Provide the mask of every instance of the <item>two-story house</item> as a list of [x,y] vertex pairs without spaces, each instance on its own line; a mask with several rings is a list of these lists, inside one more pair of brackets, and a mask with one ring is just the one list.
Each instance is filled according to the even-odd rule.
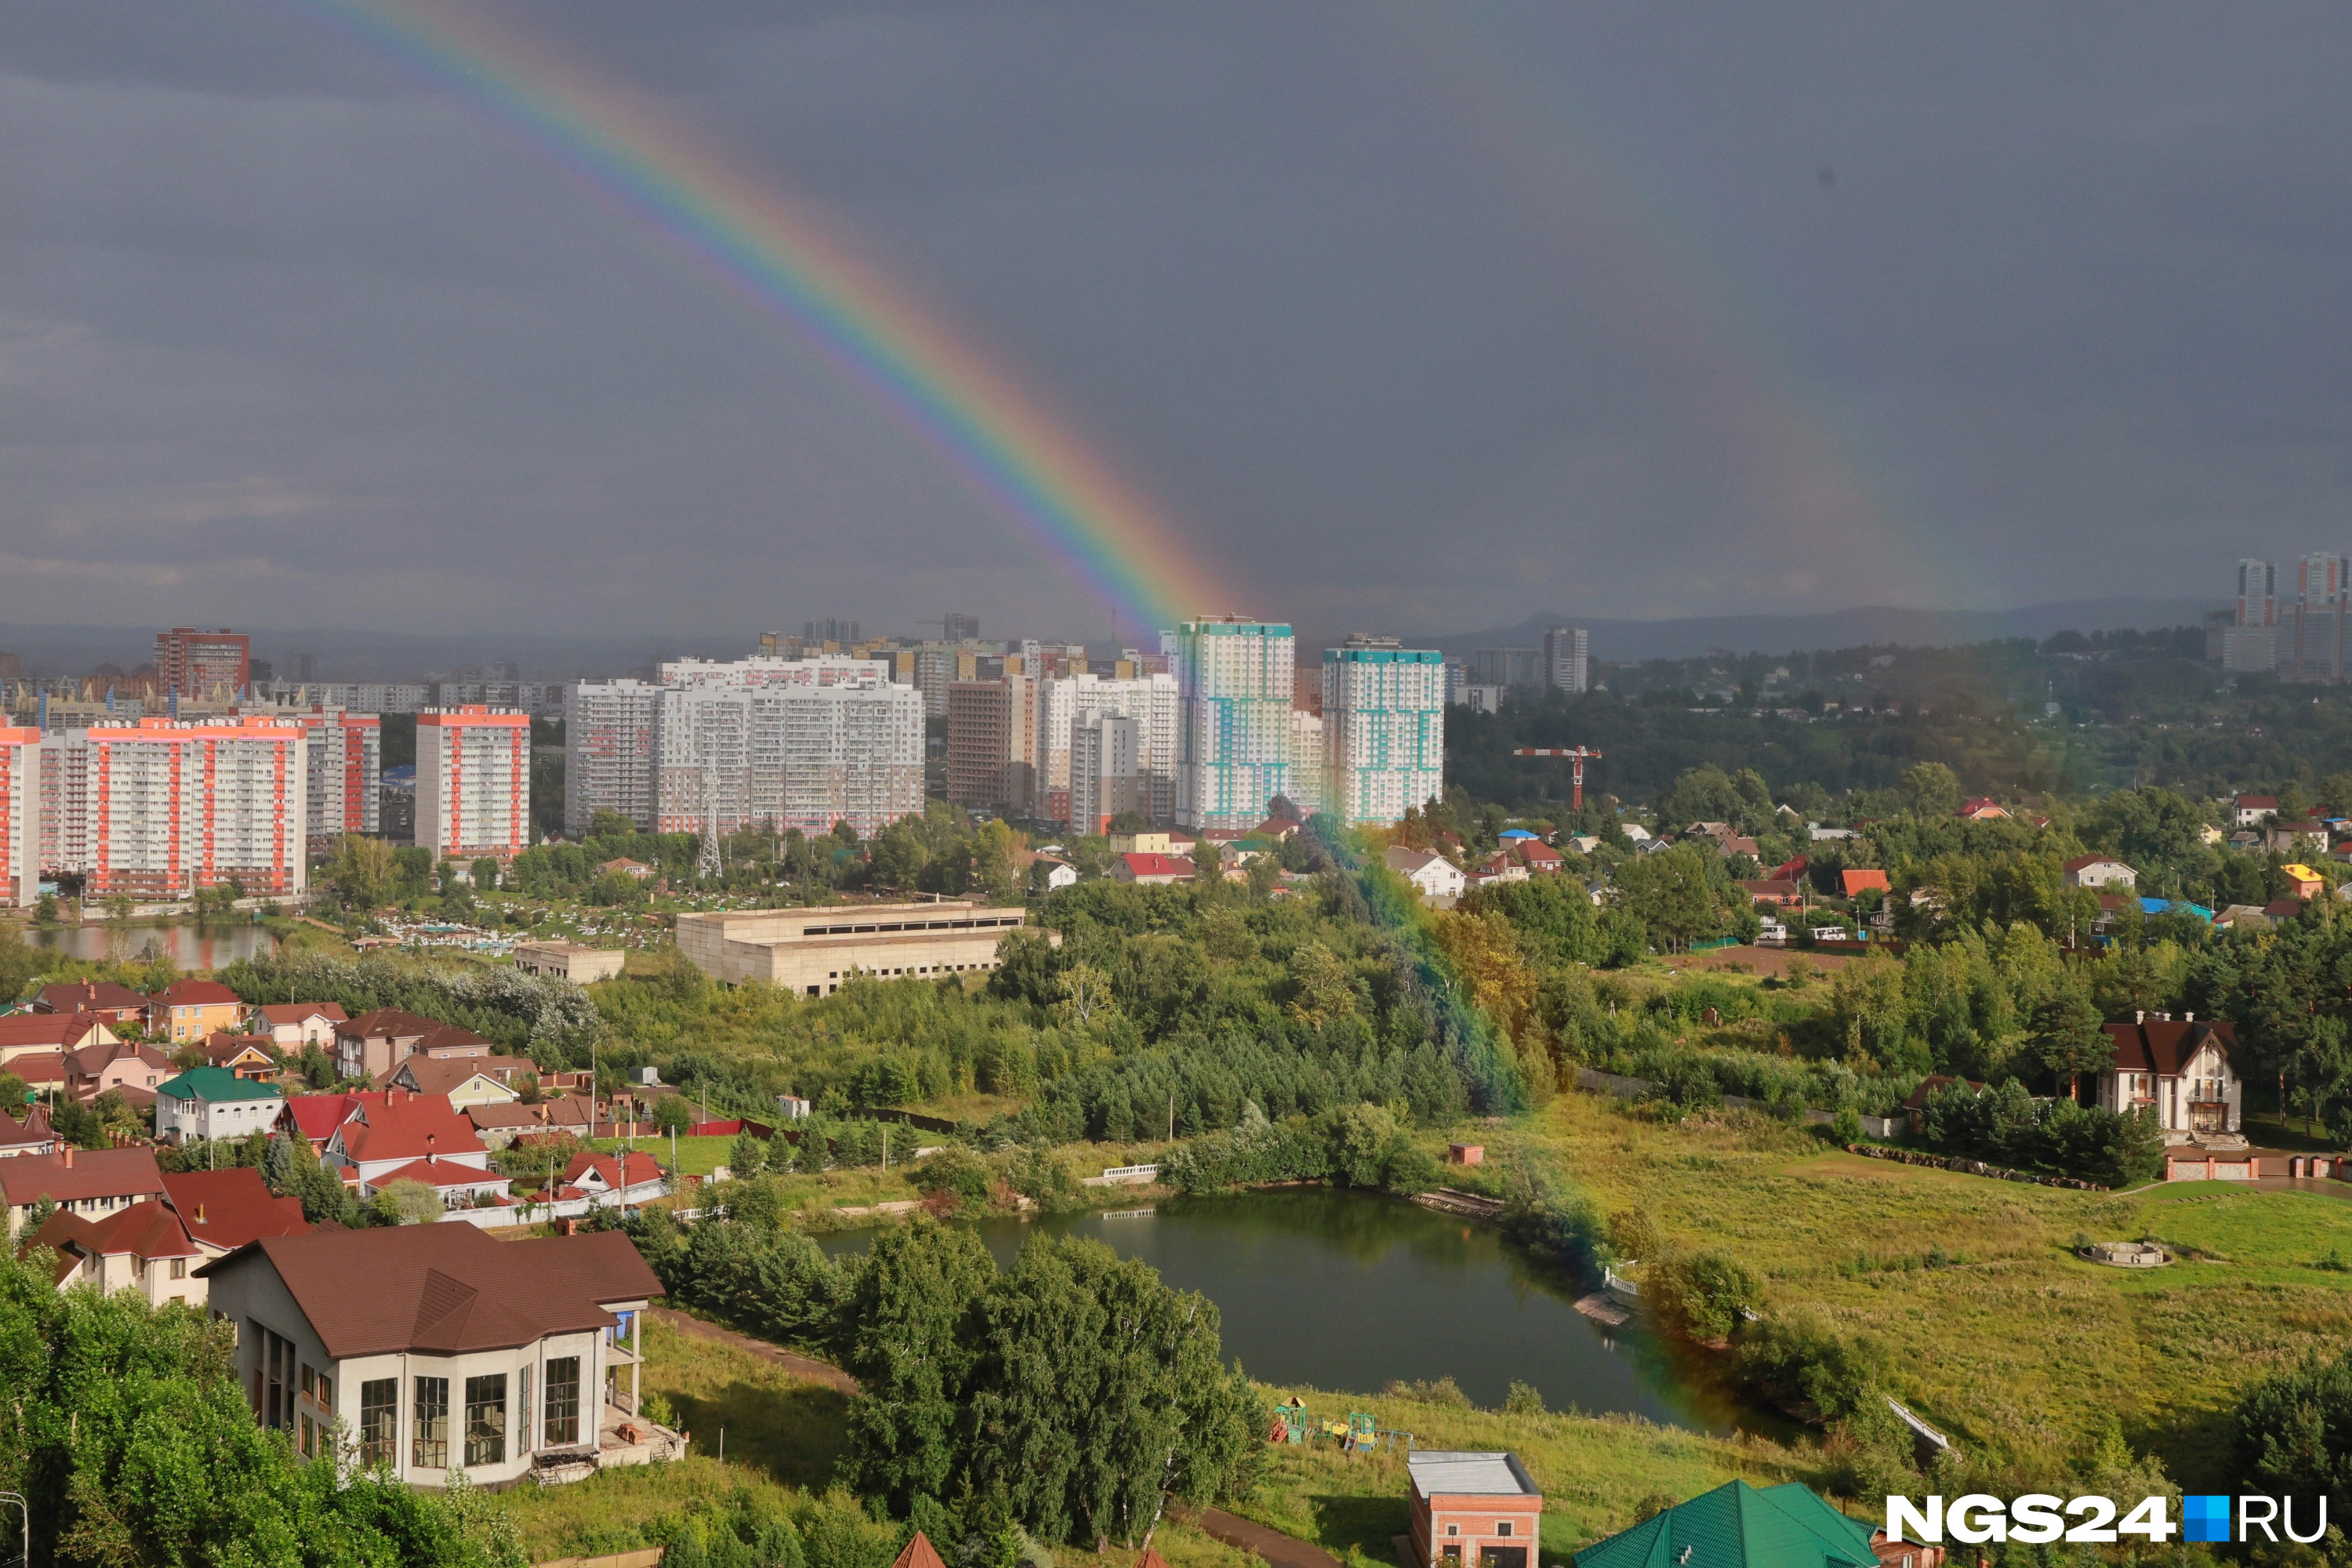
[[54,1248],[58,1258],[53,1278],[60,1290],[88,1284],[105,1295],[130,1289],[154,1307],[176,1300],[201,1307],[205,1299],[205,1282],[193,1274],[205,1258],[173,1210],[163,1202],[148,1198],[93,1221],[61,1209],[30,1235],[27,1247]]
[[638,1152],[603,1153],[584,1150],[575,1154],[562,1176],[556,1195],[560,1201],[586,1196],[594,1207],[607,1207],[637,1205],[662,1195],[668,1190],[659,1164],[651,1155]]
[[460,1468],[478,1485],[580,1478],[603,1466],[682,1454],[683,1440],[636,1415],[643,1310],[663,1289],[625,1234],[611,1232],[520,1241],[495,1241],[470,1225],[446,1224],[267,1237],[203,1267],[214,1314],[236,1323],[236,1373],[263,1425],[289,1432],[299,1452],[313,1455],[338,1421],[352,1436],[362,1465],[384,1465],[410,1486],[442,1487]]
[[1467,889],[1467,880],[1462,870],[1444,857],[1393,845],[1383,853],[1386,865],[1412,884],[1423,900],[1435,908],[1451,908]]
[[1516,1453],[1488,1451],[1414,1451],[1407,1459],[1411,1489],[1409,1527],[1415,1560],[1425,1568],[1532,1568],[1539,1544],[1542,1495]]
[[73,1051],[92,1045],[113,1045],[120,1041],[103,1016],[93,1013],[32,1012],[0,1018],[0,1069],[5,1069],[20,1058]]
[[440,1192],[446,1201],[485,1202],[508,1195],[510,1183],[489,1169],[489,1154],[470,1122],[439,1097],[411,1094],[396,1089],[352,1098],[360,1101],[356,1114],[333,1131],[321,1155],[322,1163],[345,1168],[343,1180],[364,1198],[402,1179],[420,1181]]
[[2098,1074],[2098,1104],[2116,1112],[2152,1107],[2168,1142],[2242,1133],[2242,1085],[2231,1061],[2236,1045],[2233,1026],[2225,1022],[2198,1022],[2189,1014],[2177,1020],[2164,1013],[2138,1013],[2133,1021],[2104,1026],[2115,1050],[2112,1064]]
[[110,1044],[93,1043],[65,1055],[65,1093],[76,1101],[87,1104],[110,1090],[119,1090],[132,1106],[151,1104],[159,1087],[173,1071],[169,1058],[152,1046],[119,1040]]
[[384,1086],[444,1098],[454,1109],[462,1111],[478,1105],[509,1104],[520,1098],[520,1083],[536,1079],[537,1068],[530,1058],[487,1055],[479,1056],[433,1057],[420,1053],[407,1058],[387,1075]]
[[271,1052],[275,1043],[267,1036],[218,1032],[206,1036],[200,1043],[207,1065],[223,1068],[243,1079],[260,1079],[276,1078],[279,1070],[278,1059]]
[[128,1023],[145,1027],[151,998],[132,988],[113,982],[82,981],[53,984],[37,993],[31,1010],[37,1014],[89,1013],[110,1023]]
[[155,1128],[159,1140],[174,1144],[205,1140],[240,1139],[258,1131],[266,1133],[275,1123],[284,1105],[284,1095],[276,1084],[254,1081],[221,1067],[208,1066],[189,1070],[162,1083],[156,1090]]
[[436,1021],[395,1008],[380,1008],[334,1026],[334,1054],[337,1072],[345,1079],[364,1078],[372,1081],[380,1078],[419,1047],[425,1037],[443,1026]]
[[333,1055],[335,1027],[350,1020],[341,1003],[312,1003],[265,1004],[249,1007],[245,1024],[249,1033],[268,1035],[282,1054],[298,1056],[311,1046]]
[[184,979],[173,983],[148,999],[147,1029],[152,1038],[175,1042],[199,1040],[211,1033],[235,1028],[246,1006],[228,986],[212,981]]
[[22,1121],[0,1112],[0,1159],[56,1152],[63,1146],[50,1121],[47,1108],[37,1104],[30,1107]]
[[2066,886],[2106,890],[2127,891],[2136,888],[2137,871],[2127,864],[2113,858],[2094,853],[2074,857],[2064,863],[2062,871]]
[[100,1217],[146,1199],[161,1197],[165,1192],[152,1150],[141,1146],[83,1151],[68,1144],[56,1152],[0,1160],[0,1199],[6,1205],[6,1235],[13,1239],[18,1235],[35,1206],[47,1198],[59,1209],[87,1218]]

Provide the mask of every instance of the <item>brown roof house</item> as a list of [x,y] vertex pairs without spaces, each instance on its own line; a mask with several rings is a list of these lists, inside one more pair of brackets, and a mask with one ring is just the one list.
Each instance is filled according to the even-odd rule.
[[119,1039],[104,1016],[95,1013],[44,1013],[39,1011],[0,1018],[0,1067],[5,1067],[24,1056],[76,1050],[87,1045],[114,1043]]
[[380,1080],[383,1087],[441,1097],[456,1110],[463,1111],[475,1105],[511,1103],[520,1098],[521,1083],[538,1073],[530,1058],[486,1055],[478,1056],[435,1057],[418,1053],[403,1060]]
[[67,1054],[65,1092],[74,1100],[87,1104],[109,1090],[120,1090],[132,1105],[152,1105],[156,1090],[174,1071],[168,1058],[152,1046],[120,1041],[110,1044],[91,1044]]
[[8,1237],[16,1238],[35,1205],[47,1197],[61,1210],[88,1219],[106,1215],[146,1199],[162,1197],[165,1190],[152,1150],[137,1146],[92,1151],[67,1146],[56,1153],[23,1156],[0,1161],[0,1198],[6,1204]]
[[523,1136],[565,1131],[583,1138],[589,1136],[591,1119],[587,1095],[561,1093],[534,1103],[478,1103],[466,1106],[464,1113],[486,1145],[492,1150],[503,1149]]
[[394,1008],[381,1008],[334,1026],[334,1053],[337,1072],[342,1077],[376,1079],[420,1047],[425,1037],[443,1026],[436,1021]]
[[38,993],[31,1007],[36,1014],[68,1014],[80,1012],[97,1015],[110,1022],[144,1024],[150,1003],[148,996],[119,983],[87,981],[50,984]]
[[205,1258],[173,1208],[162,1202],[147,1198],[93,1221],[60,1209],[27,1238],[20,1252],[45,1246],[57,1251],[56,1282],[60,1290],[87,1283],[105,1294],[129,1289],[156,1307],[176,1300],[197,1307],[205,1303],[205,1282],[193,1275]]
[[663,1289],[625,1234],[610,1232],[519,1241],[496,1241],[468,1224],[440,1224],[264,1237],[203,1267],[213,1312],[237,1324],[235,1373],[263,1425],[287,1431],[299,1452],[314,1455],[341,1421],[365,1465],[383,1464],[410,1486],[441,1487],[457,1468],[478,1485],[582,1479],[601,1468],[682,1456],[684,1439],[636,1415],[643,1311]]
[[46,1107],[37,1104],[30,1107],[22,1121],[0,1113],[0,1159],[29,1155],[56,1153],[63,1145],[53,1128]]
[[278,1060],[268,1047],[273,1043],[265,1036],[216,1032],[205,1037],[200,1045],[207,1065],[226,1068],[240,1079],[257,1080],[278,1077]]
[[2153,1108],[2168,1143],[2196,1142],[2242,1146],[2242,1082],[2233,1068],[2234,1026],[2227,1022],[2198,1022],[2190,1013],[2176,1020],[2168,1013],[2142,1013],[2130,1021],[2104,1026],[2115,1049],[2113,1064],[2098,1075],[2098,1104],[2113,1111]]

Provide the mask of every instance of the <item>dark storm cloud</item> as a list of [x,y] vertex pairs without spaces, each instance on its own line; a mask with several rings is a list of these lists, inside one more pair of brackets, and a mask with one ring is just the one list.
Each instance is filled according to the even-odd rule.
[[[1160,504],[1243,607],[1318,625],[1491,626],[1538,610],[1626,616],[2217,592],[2236,554],[2351,546],[2352,427],[2340,265],[2352,228],[2344,162],[2352,113],[2336,80],[2352,23],[2330,11],[2123,8],[1163,6],[528,3],[497,7],[829,213]],[[712,282],[665,238],[302,5],[251,0],[17,0],[0,24],[0,619],[693,632],[842,614],[899,628],[953,606],[999,630],[1102,636],[1106,618],[926,444],[800,338]]]

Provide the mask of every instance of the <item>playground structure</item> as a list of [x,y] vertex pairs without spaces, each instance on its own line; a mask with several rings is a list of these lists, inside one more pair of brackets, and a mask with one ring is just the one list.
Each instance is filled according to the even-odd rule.
[[1401,1437],[1406,1453],[1412,1452],[1412,1433],[1379,1429],[1371,1413],[1350,1411],[1345,1419],[1312,1417],[1297,1394],[1276,1405],[1276,1417],[1266,1437],[1270,1445],[1304,1445],[1318,1435],[1338,1441],[1345,1452],[1352,1453],[1383,1447],[1393,1447]]

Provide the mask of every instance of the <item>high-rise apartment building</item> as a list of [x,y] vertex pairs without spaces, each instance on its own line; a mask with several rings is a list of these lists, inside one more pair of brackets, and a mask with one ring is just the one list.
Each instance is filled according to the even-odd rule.
[[1543,662],[1547,680],[1554,688],[1569,694],[1580,694],[1589,690],[1588,633],[1586,628],[1555,627],[1544,634]]
[[2352,565],[2344,556],[2330,552],[2315,552],[2299,559],[2296,569],[2296,598],[2292,608],[2291,624],[2281,635],[2281,663],[2285,679],[2341,683],[2346,676],[2347,605],[2352,605],[2352,585],[2347,585],[2347,571]]
[[2223,637],[2223,666],[2230,673],[2253,673],[2275,668],[2278,662],[2278,620],[2275,569],[2271,562],[2246,557],[2239,563],[2237,572],[2236,623]]
[[509,860],[530,842],[530,721],[527,714],[471,705],[456,709],[428,710],[417,716],[415,842],[440,858],[469,859],[487,855]]
[[1037,774],[1038,681],[1024,674],[1011,673],[995,679],[960,680],[950,686],[947,730],[947,798],[961,805],[1026,815],[1032,812]]
[[1082,716],[1073,721],[1069,751],[1070,800],[1068,823],[1079,832],[1091,835],[1107,832],[1112,819],[1125,812],[1145,812],[1148,796],[1139,767],[1139,725],[1134,719],[1107,710]]
[[1181,707],[1179,683],[1171,675],[1143,675],[1122,680],[1078,671],[1036,682],[1037,783],[1031,810],[1048,822],[1072,821],[1071,739],[1075,723],[1100,713],[1116,713],[1136,721],[1141,800],[1136,808],[1157,821],[1166,821],[1174,814]]
[[153,658],[159,690],[192,697],[208,694],[217,689],[241,693],[247,683],[250,668],[250,637],[224,628],[208,632],[191,627],[177,627],[156,634]]
[[282,715],[302,725],[308,734],[305,812],[308,846],[323,850],[345,834],[373,836],[380,832],[381,721],[377,714],[321,710]]
[[807,621],[804,626],[803,643],[821,646],[829,643],[845,648],[860,640],[859,626],[856,620],[828,619]]
[[942,640],[950,644],[978,640],[980,637],[980,622],[978,616],[950,612],[942,617]]
[[1447,698],[1446,666],[1442,654],[1433,650],[1407,650],[1383,639],[1350,638],[1348,646],[1322,652],[1324,770],[1327,793],[1322,807],[1349,825],[1391,826],[1408,807],[1419,807],[1444,792],[1444,715]]
[[44,739],[41,763],[42,858],[47,868],[81,876],[87,895],[180,898],[234,879],[255,896],[292,896],[305,890],[308,731],[291,718],[240,716],[203,722],[146,717],[132,722],[52,731]]
[[37,902],[40,865],[42,806],[39,775],[43,734],[37,727],[0,727],[0,904],[24,908]]
[[1176,673],[1181,708],[1178,731],[1176,820],[1189,828],[1247,828],[1263,820],[1272,797],[1289,795],[1295,639],[1289,625],[1223,617],[1186,621],[1176,630]]
[[567,694],[565,798],[565,834],[575,838],[585,836],[597,811],[618,812],[642,831],[655,829],[656,732],[662,687],[635,679],[574,682]]
[[1471,665],[1471,683],[1522,689],[1539,687],[1551,683],[1545,655],[1535,647],[1491,647],[1474,650]]
[[1326,810],[1328,795],[1326,761],[1326,720],[1320,712],[1295,704],[1291,715],[1291,752],[1288,786],[1284,795],[1303,820]]
[[883,679],[814,685],[780,682],[740,686],[708,683],[665,689],[656,722],[656,817],[660,831],[729,834],[751,828],[822,833],[845,819],[864,837],[923,808],[923,712],[919,693]]

